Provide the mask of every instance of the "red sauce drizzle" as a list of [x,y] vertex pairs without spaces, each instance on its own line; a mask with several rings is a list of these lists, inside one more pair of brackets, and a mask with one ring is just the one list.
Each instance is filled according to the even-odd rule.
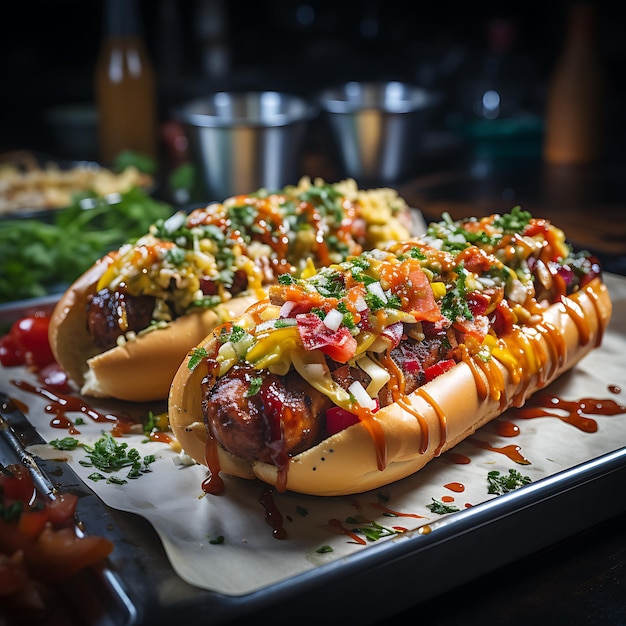
[[399,512],[391,509],[377,502],[371,504],[372,507],[394,516],[403,517],[420,518],[425,517],[417,514]]
[[350,537],[355,543],[362,545],[366,545],[366,540],[359,536],[355,533],[343,526],[342,522],[337,519],[331,519],[327,522],[330,527],[338,529],[341,533],[346,535]]
[[471,462],[470,458],[457,452],[447,451],[443,458],[444,458],[451,462],[451,463],[464,465],[465,464],[470,464]]
[[[532,398],[529,405],[516,410],[516,416],[526,419],[530,419],[538,417],[554,417],[577,428],[583,432],[592,433],[597,431],[598,427],[597,421],[587,416],[598,415],[611,416],[626,413],[626,408],[611,399],[605,399],[583,398],[579,400],[568,401],[554,395],[542,394]],[[554,412],[552,409],[562,410],[563,414]]]
[[564,296],[561,299],[561,303],[564,307],[566,312],[572,320],[576,326],[580,336],[579,343],[582,345],[586,345],[590,339],[590,332],[589,325],[579,304]]
[[465,486],[461,483],[457,482],[451,482],[444,485],[445,488],[456,493],[461,493],[465,490]]
[[220,468],[217,445],[216,441],[209,431],[205,446],[205,458],[207,466],[209,470],[209,474],[206,479],[202,482],[202,488],[204,492],[213,495],[218,495],[224,492],[224,482],[220,475]]
[[45,412],[54,415],[50,422],[51,428],[67,429],[72,434],[80,434],[74,427],[73,423],[66,415],[67,412],[79,412],[89,417],[94,421],[99,423],[103,422],[117,424],[119,419],[115,416],[98,412],[89,405],[79,398],[53,390],[47,386],[41,385],[34,386],[24,381],[12,380],[12,384],[22,390],[43,397],[51,402],[45,407]]
[[472,438],[468,441],[477,447],[499,453],[503,454],[509,458],[513,462],[523,465],[529,465],[532,463],[522,455],[520,451],[521,450],[520,446],[514,445],[510,445],[499,448],[492,445],[484,441]]
[[493,428],[496,433],[500,436],[507,437],[514,437],[519,435],[520,431],[519,427],[515,424],[511,422],[503,420],[497,420],[493,422]]
[[403,409],[410,413],[415,417],[419,424],[422,435],[421,440],[419,451],[422,455],[428,449],[430,436],[428,424],[423,416],[413,408],[410,402],[403,397],[399,397],[396,401]]
[[442,495],[441,501],[445,503],[449,503],[454,502],[455,498],[453,496],[445,495],[443,497]]
[[435,456],[439,456],[444,445],[447,439],[447,419],[441,408],[429,394],[424,389],[420,387],[416,393],[428,402],[435,412],[439,421],[440,429],[440,436],[439,443],[434,453]]
[[621,392],[621,387],[620,387],[617,385],[610,385],[609,384],[608,389],[611,393],[618,394],[622,393]]
[[599,347],[601,344],[603,339],[605,328],[605,324],[598,305],[599,296],[593,289],[587,288],[585,291],[594,307],[598,322],[598,326],[595,344],[595,347]]
[[275,539],[286,539],[287,534],[283,526],[283,517],[275,503],[272,490],[267,490],[262,493],[259,500],[266,510],[265,519],[268,524],[272,527],[272,534]]

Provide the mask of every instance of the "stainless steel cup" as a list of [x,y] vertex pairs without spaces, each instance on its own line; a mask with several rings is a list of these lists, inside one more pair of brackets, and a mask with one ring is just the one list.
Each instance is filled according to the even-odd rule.
[[423,133],[426,128],[429,114],[435,103],[435,96],[424,88],[396,81],[386,82],[350,82],[323,91],[319,94],[318,102],[334,137],[340,159],[347,175],[362,183],[388,183],[397,181],[408,174],[421,144]]
[[290,94],[272,91],[257,92],[218,92],[185,104],[177,112],[176,117],[182,124],[187,135],[192,156],[203,178],[209,199],[220,201],[232,195],[251,192],[263,187],[273,191],[289,184],[295,184],[300,174],[299,167],[308,122],[317,114],[318,108],[309,100]]

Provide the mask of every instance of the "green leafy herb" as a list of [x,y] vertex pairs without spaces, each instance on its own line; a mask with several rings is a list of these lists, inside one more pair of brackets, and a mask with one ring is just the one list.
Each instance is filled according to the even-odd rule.
[[523,211],[520,206],[514,206],[510,213],[501,215],[494,220],[494,225],[498,227],[502,228],[503,232],[510,234],[523,232],[532,217],[531,213],[527,211]]
[[[155,461],[154,455],[146,455],[143,459],[137,449],[128,447],[126,442],[118,443],[112,435],[107,433],[92,446],[82,444],[87,454],[89,461],[81,460],[80,464],[86,467],[94,467],[104,472],[111,473],[129,467],[128,478],[137,478],[143,473],[149,471],[149,465]],[[111,477],[107,482],[115,482],[121,479]]]
[[446,504],[433,498],[432,499],[432,503],[425,506],[434,513],[441,515],[449,513],[457,512],[461,509],[453,505]]
[[316,549],[316,552],[321,554],[325,553],[329,553],[334,551],[332,547],[328,545],[324,545]]
[[400,531],[387,528],[374,521],[371,521],[363,524],[361,520],[350,516],[346,521],[351,524],[358,523],[361,525],[352,529],[353,531],[364,535],[368,541],[377,541],[383,537],[395,535],[399,534]]
[[523,476],[517,469],[510,469],[508,474],[501,475],[499,471],[490,471],[487,476],[489,494],[502,495],[532,482],[529,476]]
[[256,395],[259,391],[263,383],[263,376],[259,376],[251,378],[250,382],[250,386],[246,393],[246,396],[249,397]]
[[196,348],[192,350],[188,363],[188,370],[194,370],[201,361],[208,357],[208,351],[204,348]]
[[55,439],[50,441],[49,444],[55,448],[61,450],[65,450],[69,451],[74,450],[80,445],[80,441],[75,438],[71,437],[66,437],[61,439]]
[[109,196],[105,199],[94,194],[77,194],[70,206],[64,209],[56,210],[50,222],[37,219],[8,219],[0,222],[0,303],[42,296],[59,291],[78,277],[106,252],[116,248],[145,234],[156,220],[169,216],[172,211],[171,205],[154,200],[142,189],[134,188],[124,193]]

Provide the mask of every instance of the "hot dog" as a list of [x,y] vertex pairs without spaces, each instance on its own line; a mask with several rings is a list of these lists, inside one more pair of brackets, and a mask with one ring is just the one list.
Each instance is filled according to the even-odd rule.
[[324,264],[341,261],[351,254],[408,236],[411,212],[404,201],[391,189],[359,190],[352,179],[332,184],[303,178],[298,184],[273,193],[262,189],[253,194],[241,195],[187,213],[179,212],[151,227],[150,232],[136,241],[106,255],[69,287],[52,312],[49,339],[55,357],[84,395],[108,397],[137,402],[166,399],[173,376],[187,352],[219,324],[241,314],[248,305],[266,296],[266,288],[284,274],[298,276],[308,262]]
[[356,256],[297,278],[285,277],[269,289],[269,297],[250,307],[242,317],[219,326],[189,355],[176,373],[169,398],[169,420],[173,431],[186,454],[209,468],[206,490],[218,494],[224,487],[220,473],[263,480],[277,488],[314,495],[346,495],[366,491],[394,482],[415,472],[511,406],[521,406],[530,395],[549,384],[600,343],[611,314],[611,303],[597,259],[585,252],[573,253],[561,229],[516,207],[510,213],[454,222],[448,215],[429,226],[427,235]]

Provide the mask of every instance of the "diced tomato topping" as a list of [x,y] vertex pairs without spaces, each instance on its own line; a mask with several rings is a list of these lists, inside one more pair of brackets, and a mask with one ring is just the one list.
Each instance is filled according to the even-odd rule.
[[466,299],[469,309],[474,316],[479,316],[485,314],[490,303],[490,298],[486,295],[478,291],[473,291],[467,294]]
[[332,359],[340,363],[344,363],[355,356],[357,347],[357,341],[352,335],[347,327],[341,326],[336,330],[329,329],[317,315],[309,313],[310,314],[301,314],[296,316],[299,332],[305,349],[310,350],[314,350],[318,349],[328,356]]
[[326,411],[326,430],[329,436],[341,431],[358,422],[359,420],[357,415],[337,406],[333,406]]
[[[329,436],[341,431],[358,422],[360,418],[355,414],[341,407],[333,406],[326,411],[326,430]],[[376,408],[372,410],[372,413],[376,412],[379,407],[378,401],[376,398]]]
[[451,369],[456,363],[453,359],[446,359],[435,364],[429,367],[425,371],[425,382],[429,382],[440,375]]

